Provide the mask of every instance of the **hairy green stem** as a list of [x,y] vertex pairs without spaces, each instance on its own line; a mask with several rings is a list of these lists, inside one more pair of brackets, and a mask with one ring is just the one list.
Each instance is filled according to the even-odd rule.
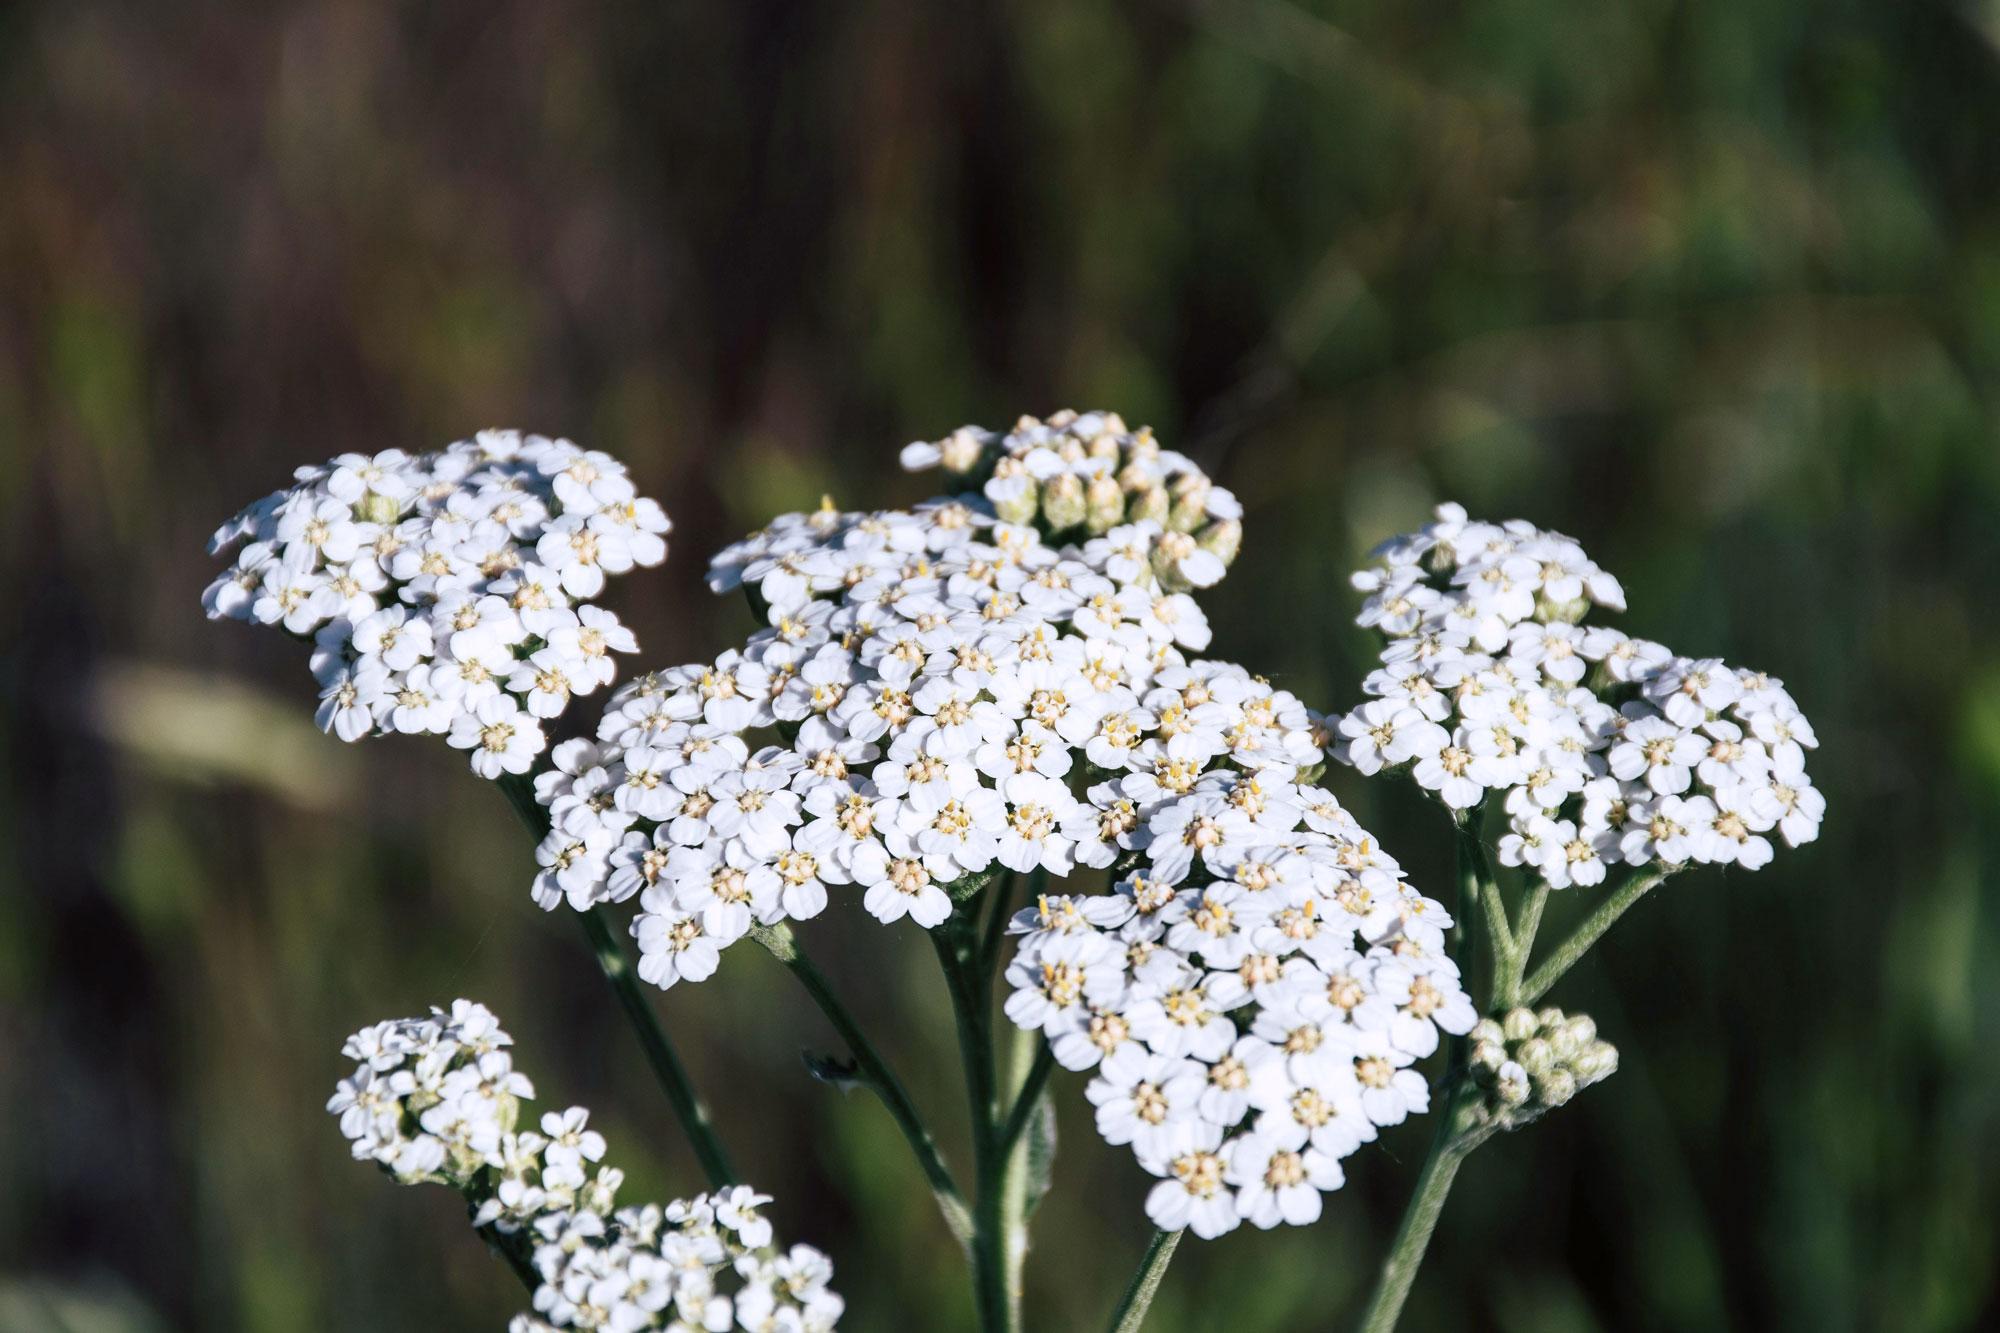
[[1597,907],[1527,978],[1521,987],[1518,1003],[1533,1005],[1603,936],[1620,917],[1647,893],[1667,878],[1674,868],[1662,867],[1631,877]]
[[1487,973],[1482,989],[1490,998],[1504,983],[1504,979],[1513,964],[1514,950],[1505,907],[1485,857],[1481,837],[1482,815],[1475,809],[1458,822],[1455,854],[1459,901],[1455,913],[1462,918],[1476,913],[1483,923],[1487,946],[1484,956]]
[[[987,891],[992,899],[983,929],[978,960],[979,971],[989,985],[997,964],[1006,926],[1012,914],[1015,886],[1018,876],[1008,875],[993,882]],[[1044,880],[1045,872],[1038,868],[1032,876],[1031,896],[1039,892]]]
[[[1026,1142],[1012,1122],[1032,1079],[1047,1079],[1046,1070],[1037,1077],[1030,1047],[1037,1039],[1033,1033],[1018,1036],[1005,1107],[996,1065],[992,1013],[992,974],[986,967],[986,943],[978,915],[977,897],[960,898],[951,917],[930,932],[952,1003],[964,1070],[977,1175],[972,1250],[975,1305],[983,1333],[1019,1333],[1021,1326],[1022,1265],[1026,1248]],[[1020,1129],[1029,1121],[1023,1114]]]
[[[659,1083],[682,1126],[712,1188],[736,1183],[737,1176],[706,1109],[695,1092],[685,1067],[644,992],[625,951],[598,908],[577,913],[598,965],[631,1023]],[[535,799],[530,778],[509,775],[497,783],[524,826],[539,841],[550,829],[546,811]]]
[[[1464,1077],[1465,1037],[1451,1037],[1440,1100],[1438,1126],[1360,1326],[1364,1333],[1385,1333],[1395,1327],[1462,1161],[1491,1131],[1473,1127],[1468,1114],[1478,1095]],[[1498,888],[1497,878],[1480,837],[1480,817],[1476,811],[1458,824],[1456,852],[1461,905],[1475,904],[1485,931],[1490,972],[1486,993],[1492,1004],[1516,987],[1540,909],[1538,900],[1531,910],[1525,901],[1520,921],[1528,941],[1518,943]]]
[[787,923],[774,926],[752,926],[752,937],[795,975],[848,1048],[859,1077],[881,1101],[905,1137],[924,1174],[951,1234],[964,1246],[969,1246],[973,1233],[972,1215],[932,1136],[905,1087],[832,989],[830,983],[801,947]]
[[986,1333],[1016,1333],[1019,1327],[1019,1297],[1010,1291],[1006,1275],[1002,1197],[1003,1156],[996,1150],[999,1109],[987,990],[979,971],[979,940],[973,899],[957,904],[951,917],[929,932],[945,978],[953,1010],[966,1086],[977,1183],[973,1216],[972,1256],[975,1303],[980,1328]]
[[1396,1326],[1461,1163],[1486,1135],[1465,1125],[1462,1113],[1469,1104],[1455,1083],[1442,1112],[1437,1132],[1361,1322],[1361,1333],[1390,1333]]
[[1113,1313],[1108,1328],[1111,1333],[1138,1333],[1164,1277],[1167,1268],[1184,1233],[1180,1230],[1155,1230],[1138,1267]]
[[997,1136],[1002,1151],[1011,1151],[1021,1138],[1030,1117],[1052,1071],[1055,1062],[1052,1047],[1033,1030],[1016,1030],[1015,1066],[1020,1079],[1007,1120]]
[[1525,893],[1518,916],[1512,931],[1512,946],[1507,965],[1494,989],[1492,1008],[1496,1011],[1510,1009],[1518,1003],[1523,977],[1530,959],[1549,891],[1548,883],[1538,878]]
[[638,1035],[650,1065],[681,1124],[712,1188],[735,1184],[739,1180],[707,1110],[695,1092],[687,1072],[647,998],[623,948],[602,913],[594,908],[578,914],[603,972]]
[[995,1225],[1001,1253],[1002,1277],[1015,1327],[1020,1325],[1028,1237],[1029,1143],[1023,1133],[1042,1098],[1054,1056],[1039,1031],[1014,1029],[1006,1089],[1013,1100],[1004,1124],[996,1127],[994,1152],[998,1176],[992,1187],[997,1197]]

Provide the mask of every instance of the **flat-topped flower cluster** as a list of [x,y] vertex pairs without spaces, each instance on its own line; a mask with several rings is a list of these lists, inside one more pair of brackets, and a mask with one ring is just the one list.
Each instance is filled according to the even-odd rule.
[[1757,870],[1772,858],[1772,832],[1794,846],[1816,838],[1825,803],[1805,772],[1804,753],[1818,744],[1812,728],[1779,680],[1710,659],[1691,659],[1612,627],[1582,623],[1593,608],[1624,609],[1623,589],[1571,539],[1518,520],[1497,524],[1470,520],[1461,506],[1440,505],[1436,521],[1379,549],[1377,565],[1353,576],[1367,596],[1357,622],[1387,636],[1379,667],[1363,681],[1369,700],[1337,720],[1332,756],[1366,774],[1401,768],[1454,811],[1472,811],[1501,791],[1510,829],[1498,844],[1502,863],[1528,867],[1553,888],[1601,883],[1609,865],[1724,863]]
[[563,713],[573,695],[589,694],[614,679],[613,652],[636,651],[636,640],[609,610],[591,604],[612,574],[663,562],[670,523],[658,504],[640,496],[616,459],[571,443],[512,431],[487,431],[431,454],[348,454],[296,471],[295,484],[246,508],[216,531],[210,553],[244,542],[232,566],[211,584],[203,599],[209,615],[275,625],[314,642],[310,667],[321,689],[318,724],[344,740],[394,733],[438,733],[469,753],[473,770],[486,778],[527,773],[546,744],[542,723]]
[[833,1266],[809,1245],[776,1250],[770,1223],[757,1213],[769,1199],[742,1185],[668,1205],[617,1206],[622,1172],[600,1164],[608,1147],[581,1106],[540,1117],[540,1132],[520,1127],[521,1101],[534,1096],[530,1081],[512,1067],[509,1036],[486,1007],[461,999],[427,1017],[385,1021],[353,1034],[342,1050],[357,1065],[328,1103],[357,1160],[374,1160],[403,1183],[438,1182],[463,1193],[481,1234],[535,1275],[534,1313],[516,1317],[510,1333],[580,1328],[628,1333],[651,1329],[816,1333],[836,1326],[843,1301],[828,1288]]
[[1323,1193],[1343,1184],[1342,1160],[1387,1127],[1429,1107],[1429,1086],[1411,1064],[1438,1049],[1439,1032],[1465,1033],[1477,1017],[1445,948],[1446,910],[1401,881],[1398,865],[1327,791],[1252,772],[1218,772],[1147,811],[1141,868],[1118,880],[1111,894],[1045,898],[1011,923],[1023,940],[1005,976],[1013,990],[1005,1010],[1018,1026],[1042,1029],[1063,1067],[1098,1070],[1087,1089],[1100,1133],[1112,1144],[1130,1144],[1142,1167],[1163,1180],[1147,1196],[1147,1213],[1158,1226],[1212,1238],[1247,1220],[1262,1228],[1316,1221]]
[[1151,810],[1225,765],[1286,778],[1321,762],[1313,718],[1296,698],[1231,665],[1188,659],[1210,640],[1206,618],[1189,595],[1168,591],[1154,569],[1152,531],[1136,524],[1076,543],[1051,544],[1037,527],[1000,521],[981,497],[965,495],[895,512],[791,514],[715,558],[711,587],[748,589],[769,620],[739,651],[635,679],[611,697],[595,741],[557,747],[555,770],[536,779],[553,828],[540,850],[536,900],[582,907],[639,896],[642,973],[660,986],[710,975],[722,950],[758,924],[813,916],[825,907],[829,887],[854,886],[874,916],[935,927],[951,913],[951,892],[998,868],[1066,875],[1076,866],[1103,867],[1138,846]]

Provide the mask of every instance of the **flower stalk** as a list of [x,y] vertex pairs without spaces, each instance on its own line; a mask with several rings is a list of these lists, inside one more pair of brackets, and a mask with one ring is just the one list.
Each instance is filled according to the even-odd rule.
[[797,978],[849,1049],[859,1080],[872,1090],[889,1112],[916,1157],[949,1230],[961,1246],[969,1246],[973,1236],[973,1216],[932,1135],[903,1084],[832,989],[830,983],[801,947],[787,924],[753,927],[752,937]]
[[[622,945],[615,937],[600,910],[594,909],[577,913],[599,967],[637,1035],[649,1063],[711,1186],[720,1189],[739,1180],[707,1109],[695,1091],[687,1070],[644,993]],[[496,783],[532,837],[538,840],[548,831],[548,812],[536,802],[530,779],[510,774]]]
[[1678,867],[1662,866],[1648,872],[1632,876],[1598,906],[1527,978],[1521,989],[1519,1003],[1533,1004],[1548,992],[1617,921],[1627,911],[1649,892],[1660,884]]
[[1139,1333],[1177,1247],[1185,1233],[1183,1229],[1155,1230],[1128,1286],[1113,1313],[1108,1327],[1111,1333]]

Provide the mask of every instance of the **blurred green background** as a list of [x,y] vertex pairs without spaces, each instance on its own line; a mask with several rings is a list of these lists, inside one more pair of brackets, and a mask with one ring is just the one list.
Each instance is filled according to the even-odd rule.
[[[502,801],[440,743],[341,744],[312,732],[305,655],[280,635],[201,620],[211,527],[300,465],[346,449],[431,448],[493,423],[567,434],[621,456],[678,520],[675,559],[609,594],[657,664],[710,655],[747,630],[747,612],[702,591],[706,555],[784,508],[901,504],[928,492],[893,469],[902,442],[1065,405],[1113,407],[1196,455],[1247,503],[1245,554],[1211,607],[1217,646],[1327,708],[1351,703],[1368,655],[1343,578],[1364,550],[1444,497],[1573,532],[1630,590],[1629,630],[1781,675],[1819,726],[1827,835],[1758,875],[1694,872],[1648,900],[1553,998],[1591,1011],[1626,1057],[1620,1075],[1548,1121],[1483,1151],[1462,1176],[1408,1314],[1411,1329],[1959,1329],[2000,1326],[2000,928],[2000,444],[2000,5],[1987,0],[1303,0],[758,3],[606,7],[71,1],[0,11],[0,552],[4,552],[5,925],[0,926],[0,1330],[497,1330],[522,1299],[442,1191],[399,1191],[350,1161],[322,1105],[353,1027],[469,993],[501,1012],[547,1102],[592,1104],[641,1197],[694,1190],[698,1177],[569,921],[531,906],[528,849]],[[749,948],[660,1004],[784,1232],[832,1250],[856,1331],[964,1327],[966,1284],[885,1115],[806,1079],[797,1052],[831,1040],[788,977]],[[1338,1327],[1363,1296],[1430,1134],[1420,1121],[1359,1156],[1317,1228],[1183,1246],[1152,1325],[1161,1332]],[[1064,1142],[1030,1264],[1031,1328],[1097,1328],[1144,1243],[1143,1175],[1092,1133],[1078,1078],[1058,1078]],[[805,931],[955,1143],[958,1097],[946,1006],[928,949],[847,910]],[[1433,807],[1335,775],[1332,781],[1426,886],[1449,884],[1450,842]]]

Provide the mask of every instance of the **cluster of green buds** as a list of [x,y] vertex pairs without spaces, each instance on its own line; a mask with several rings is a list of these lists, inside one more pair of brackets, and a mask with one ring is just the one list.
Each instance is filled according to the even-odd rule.
[[1595,1022],[1586,1015],[1567,1016],[1560,1008],[1549,1007],[1541,1009],[1515,1008],[1499,1018],[1483,1018],[1470,1033],[1469,1073],[1485,1095],[1478,1112],[1485,1122],[1502,1129],[1513,1129],[1570,1100],[1583,1088],[1611,1076],[1618,1064],[1617,1048],[1598,1038]]
[[1128,578],[1140,582],[1147,569],[1168,591],[1184,591],[1218,582],[1241,548],[1241,508],[1233,494],[1216,484],[1186,456],[1163,448],[1147,426],[1132,431],[1116,413],[1064,411],[1043,419],[1024,415],[1006,435],[966,425],[940,441],[913,444],[903,451],[902,464],[911,471],[939,467],[963,489],[982,492],[1002,522],[1036,526],[1050,540],[1144,539]]

